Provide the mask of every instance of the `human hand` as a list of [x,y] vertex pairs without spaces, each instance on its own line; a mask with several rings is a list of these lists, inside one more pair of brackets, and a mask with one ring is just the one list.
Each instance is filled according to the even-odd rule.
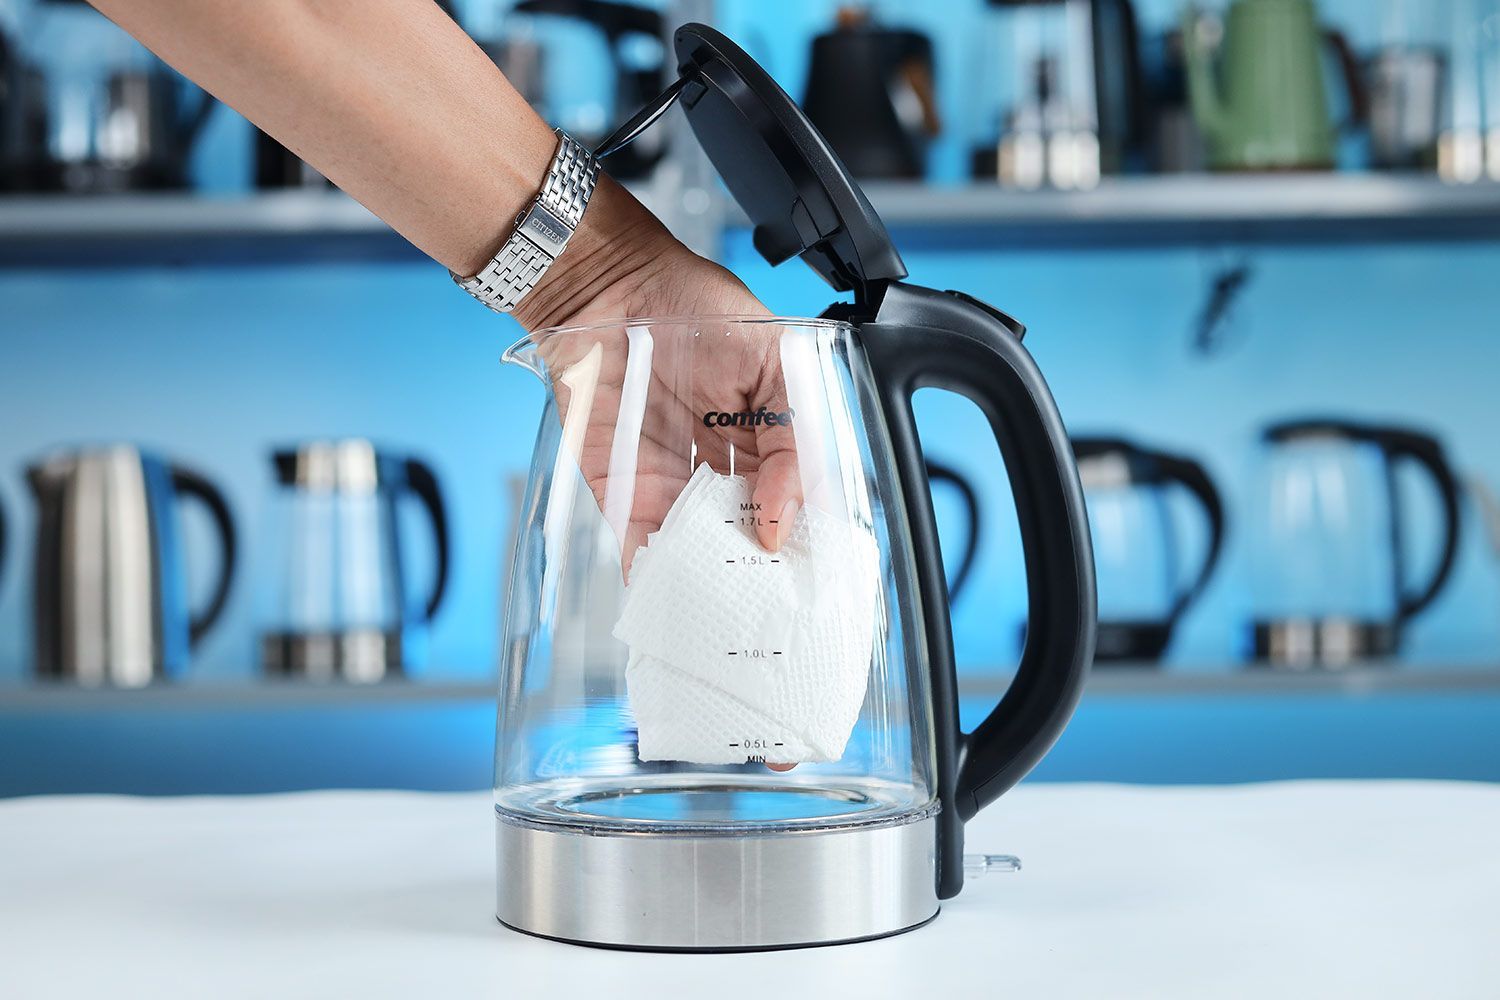
[[[627,574],[636,551],[660,525],[697,465],[706,462],[717,471],[745,476],[760,512],[755,529],[758,542],[769,551],[778,551],[790,530],[803,496],[792,428],[784,424],[722,427],[705,423],[706,413],[790,409],[781,368],[779,327],[736,326],[732,336],[714,336],[712,317],[767,317],[768,311],[729,271],[688,251],[651,220],[618,242],[591,246],[575,263],[568,282],[544,282],[522,304],[516,315],[529,328],[610,325],[537,338],[537,351],[552,385],[565,427],[572,407],[587,397],[586,422],[574,447],[579,466],[602,511],[620,534],[622,567]],[[638,380],[649,376],[645,399],[633,490],[626,510],[613,510],[609,474],[628,376]],[[701,337],[682,330],[653,338],[649,373],[627,371],[633,349],[626,328],[612,321],[650,317],[703,317]]]

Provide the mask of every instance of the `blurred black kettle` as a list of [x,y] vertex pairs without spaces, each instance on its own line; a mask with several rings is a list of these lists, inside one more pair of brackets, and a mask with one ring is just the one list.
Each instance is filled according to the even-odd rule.
[[836,29],[814,38],[803,108],[852,174],[861,179],[919,179],[924,175],[926,143],[942,131],[935,98],[933,46],[929,38],[917,31],[878,26],[863,7],[844,7],[839,10]]
[[[609,0],[521,0],[511,9],[512,16],[544,15],[575,20],[590,25],[602,34],[612,63],[614,85],[612,97],[604,101],[608,113],[599,122],[599,135],[583,134],[575,122],[571,129],[582,143],[594,148],[612,126],[635,112],[653,101],[665,85],[666,51],[661,42],[665,34],[663,14],[646,7]],[[661,132],[640,137],[610,155],[608,172],[619,180],[645,176],[666,151]],[[565,65],[563,52],[553,57]]]
[[966,477],[950,466],[928,459],[926,465],[929,484],[933,486],[943,484],[955,491],[963,505],[968,524],[964,550],[947,581],[948,598],[950,606],[955,604],[966,587],[976,563],[981,541],[981,526],[983,522],[977,491]]
[[[1072,437],[1072,444],[1087,502],[1098,586],[1099,626],[1095,663],[1160,661],[1182,616],[1202,595],[1223,549],[1226,523],[1223,500],[1204,466],[1192,458],[1142,446],[1118,437]],[[1201,513],[1208,539],[1194,569],[1184,575],[1177,556],[1182,549],[1181,530],[1167,498],[1173,488],[1184,490]]]

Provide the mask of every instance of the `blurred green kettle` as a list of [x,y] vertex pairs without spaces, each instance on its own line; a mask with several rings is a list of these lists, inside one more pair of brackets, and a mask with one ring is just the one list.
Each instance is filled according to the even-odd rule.
[[1221,170],[1330,169],[1334,166],[1338,127],[1331,117],[1325,85],[1323,55],[1324,45],[1332,46],[1349,92],[1350,118],[1362,121],[1365,97],[1353,53],[1341,33],[1321,29],[1313,0],[1234,0],[1227,13],[1217,68],[1204,40],[1201,21],[1192,8],[1185,13],[1182,31],[1191,106],[1206,142],[1211,167]]

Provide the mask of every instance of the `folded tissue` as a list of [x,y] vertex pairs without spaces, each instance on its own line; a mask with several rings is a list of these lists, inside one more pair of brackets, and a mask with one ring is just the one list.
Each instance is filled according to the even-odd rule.
[[750,488],[744,477],[718,475],[705,464],[696,470],[657,531],[636,553],[614,635],[628,646],[627,693],[638,731],[640,760],[724,764],[761,760],[770,763],[829,762],[841,758],[865,697],[871,665],[880,567],[878,547],[869,529],[803,504],[781,550],[769,553],[756,540]]

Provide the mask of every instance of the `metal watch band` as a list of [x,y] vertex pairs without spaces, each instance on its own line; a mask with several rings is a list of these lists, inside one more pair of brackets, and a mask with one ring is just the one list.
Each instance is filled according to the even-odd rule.
[[538,196],[517,218],[515,230],[479,274],[466,278],[450,271],[455,283],[492,310],[503,313],[510,313],[540,280],[550,265],[564,249],[580,223],[597,181],[599,165],[594,155],[561,129],[557,129],[558,147]]

